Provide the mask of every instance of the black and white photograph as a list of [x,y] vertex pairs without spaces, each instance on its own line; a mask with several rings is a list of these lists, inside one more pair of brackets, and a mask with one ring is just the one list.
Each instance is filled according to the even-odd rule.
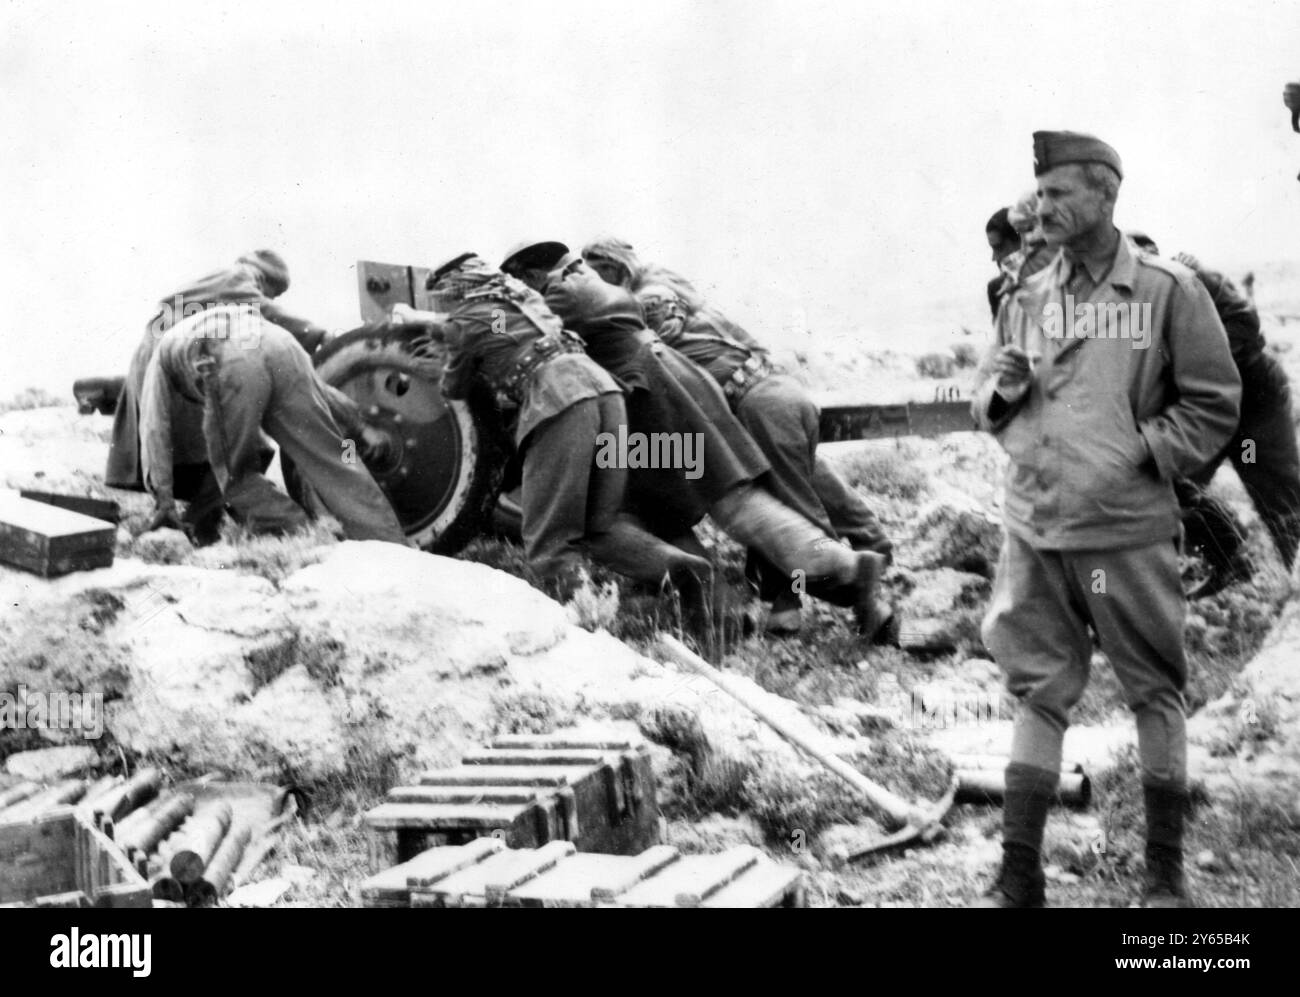
[[[1083,971],[1247,972],[1266,963],[1242,910],[1300,907],[1300,459],[1292,386],[1300,377],[1300,10],[1280,2],[692,0],[544,3],[4,0],[0,29],[0,908],[55,908],[22,963],[166,979],[204,965],[194,948],[251,929],[129,925],[88,908],[1202,908],[1200,919],[1138,916],[1090,931]],[[987,972],[1013,951],[1007,932],[976,924]],[[1063,944],[1061,929],[1038,923],[1018,945]]]

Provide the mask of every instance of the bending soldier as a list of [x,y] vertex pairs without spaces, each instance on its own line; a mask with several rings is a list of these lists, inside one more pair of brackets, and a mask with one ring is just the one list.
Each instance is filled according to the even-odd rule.
[[[265,478],[266,452],[263,430],[277,443],[351,540],[375,539],[406,544],[404,533],[387,499],[359,459],[373,443],[354,409],[339,392],[331,395],[315,373],[307,353],[290,333],[263,318],[256,301],[207,309],[171,327],[160,337],[145,374],[141,404],[141,455],[145,485],[155,498],[156,510],[151,526],[181,526],[175,514],[175,440],[173,416],[179,398],[199,410],[205,461],[211,466],[223,504],[254,533],[282,534],[306,525],[307,512]],[[345,429],[357,444],[349,446],[332,412],[348,422]]]
[[785,578],[801,580],[831,602],[853,606],[860,630],[873,639],[891,620],[888,608],[877,600],[886,557],[873,552],[854,553],[812,522],[781,503],[757,481],[771,469],[759,448],[733,415],[715,379],[662,342],[645,324],[640,307],[630,292],[610,284],[558,242],[524,246],[510,254],[502,266],[544,293],[548,304],[569,329],[581,336],[593,358],[627,385],[629,430],[647,436],[693,434],[702,442],[702,465],[696,478],[675,467],[633,468],[629,476],[629,507],[655,534],[674,540],[687,535],[706,513],[732,538],[765,556]]
[[[289,288],[289,272],[281,256],[269,250],[259,250],[240,257],[235,264],[205,276],[160,301],[131,360],[123,388],[116,407],[105,480],[111,487],[145,490],[140,452],[141,423],[140,402],[146,370],[161,337],[174,325],[209,308],[225,304],[255,305],[262,317],[288,330],[309,353],[316,349],[327,335],[324,329],[283,310],[275,300]],[[175,465],[172,474],[175,497],[187,502],[183,523],[192,540],[200,547],[216,541],[224,509],[221,490],[208,462],[202,426],[202,406],[177,395],[170,428]],[[263,471],[274,455],[269,446],[262,449]]]
[[444,314],[420,313],[405,307],[394,308],[395,319],[423,324],[431,338],[445,344],[447,357],[441,388],[448,397],[464,398],[476,381],[519,407],[513,435],[522,460],[523,539],[530,567],[553,594],[566,599],[579,584],[583,555],[637,580],[659,585],[667,579],[680,587],[697,588],[712,574],[710,562],[664,543],[621,514],[627,475],[626,468],[600,465],[596,459],[602,438],[616,438],[627,420],[621,386],[585,354],[581,340],[567,332],[535,291],[495,270],[474,254],[464,254],[434,271],[430,287]]
[[[690,283],[666,268],[642,263],[628,243],[607,238],[586,246],[582,257],[606,280],[632,291],[640,303],[648,326],[667,344],[709,373],[722,389],[732,412],[758,445],[771,466],[762,483],[780,501],[820,528],[827,536],[847,539],[854,550],[869,550],[892,557],[892,544],[867,504],[816,451],[820,441],[820,410],[801,383],[769,360],[767,353],[747,332],[706,303]],[[752,574],[757,576],[761,595],[773,604],[767,627],[771,632],[790,633],[799,630],[801,599],[788,580],[757,556],[751,559]]]

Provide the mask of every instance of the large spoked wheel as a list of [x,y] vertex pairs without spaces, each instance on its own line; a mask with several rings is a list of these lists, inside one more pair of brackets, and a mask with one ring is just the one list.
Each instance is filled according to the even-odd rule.
[[[366,326],[340,336],[315,354],[318,376],[356,402],[367,425],[381,431],[387,439],[384,456],[366,465],[391,503],[407,535],[423,549],[440,554],[455,554],[477,535],[489,531],[508,453],[493,400],[485,391],[464,400],[449,400],[440,393],[440,374],[444,361],[439,347],[402,326]],[[296,475],[286,468],[286,483],[297,498],[304,490]]]

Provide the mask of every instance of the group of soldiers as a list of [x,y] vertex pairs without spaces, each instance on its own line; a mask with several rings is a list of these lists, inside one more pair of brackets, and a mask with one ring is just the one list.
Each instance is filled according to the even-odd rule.
[[[612,239],[590,244],[581,256],[554,240],[520,245],[496,267],[474,253],[462,253],[433,271],[428,284],[434,311],[395,306],[387,320],[439,349],[445,358],[440,390],[453,399],[480,388],[501,401],[498,412],[513,438],[521,480],[522,535],[529,566],[541,584],[562,600],[575,592],[590,561],[641,583],[675,586],[689,612],[707,618],[713,566],[693,529],[706,516],[748,550],[747,574],[771,606],[767,626],[774,633],[798,632],[805,594],[853,610],[858,629],[870,642],[897,643],[900,627],[880,588],[893,547],[864,498],[818,455],[819,410],[802,385],[775,365],[751,335],[705,302],[691,283],[667,268],[642,262],[628,243]],[[151,527],[183,528],[197,545],[213,542],[225,511],[255,532],[284,532],[305,524],[307,513],[266,478],[274,440],[349,538],[406,542],[400,525],[365,465],[383,441],[370,432],[352,400],[316,377],[310,355],[330,334],[275,305],[288,285],[288,269],[278,255],[263,249],[163,299],[137,350],[117,410],[107,480],[112,486],[147,489],[156,501]],[[602,439],[691,437],[699,458],[691,467],[598,459]],[[351,440],[360,459],[347,460]]]
[[[1046,817],[1058,786],[1065,730],[1089,679],[1094,644],[1104,651],[1135,717],[1146,815],[1144,906],[1192,906],[1183,865],[1184,824],[1189,803],[1183,690],[1188,679],[1184,637],[1186,602],[1179,552],[1205,508],[1204,486],[1224,459],[1231,459],[1288,570],[1293,564],[1300,535],[1300,467],[1286,376],[1264,348],[1256,310],[1226,280],[1188,256],[1164,259],[1149,236],[1116,228],[1113,214],[1124,171],[1117,150],[1093,136],[1070,132],[1037,132],[1033,135],[1035,194],[989,219],[986,235],[1001,273],[989,286],[996,341],[979,369],[972,413],[981,427],[993,433],[1010,457],[1004,496],[1005,539],[981,636],[1019,702],[1005,782],[1002,864],[980,907],[1039,907],[1046,901],[1041,853]],[[1136,315],[1149,319],[1148,337],[1099,335],[1096,314]],[[1065,336],[1047,317],[1082,323]],[[1237,580],[1229,569],[1211,587]]]
[[[1183,907],[1191,902],[1181,861],[1188,796],[1184,718],[1186,597],[1179,567],[1185,524],[1205,514],[1204,485],[1223,460],[1231,459],[1289,569],[1300,537],[1300,470],[1286,378],[1264,347],[1255,310],[1227,281],[1189,257],[1163,258],[1150,238],[1116,229],[1113,214],[1123,173],[1119,153],[1097,138],[1068,131],[1034,133],[1035,192],[990,219],[987,236],[1000,272],[989,288],[996,341],[978,371],[972,414],[1010,454],[1004,504],[1006,533],[982,635],[1019,704],[1005,780],[1002,864],[982,906],[1043,906],[1041,848],[1047,813],[1057,790],[1065,730],[1089,679],[1094,643],[1107,655],[1135,717],[1147,820],[1145,904]],[[701,592],[714,570],[693,529],[705,516],[749,551],[749,572],[771,607],[770,630],[798,631],[804,593],[851,609],[866,641],[897,642],[898,621],[880,591],[893,546],[862,496],[817,455],[819,410],[802,385],[772,363],[766,350],[673,270],[643,260],[627,242],[605,238],[575,253],[560,241],[527,242],[496,264],[464,252],[431,271],[429,311],[396,305],[388,319],[443,354],[442,390],[451,399],[481,388],[500,400],[520,467],[523,542],[531,570],[559,597],[571,595],[589,561],[638,581]],[[151,526],[183,527],[196,543],[212,542],[226,510],[256,531],[285,531],[304,523],[306,512],[264,477],[275,441],[349,537],[406,543],[400,523],[364,464],[383,441],[370,433],[352,400],[317,378],[309,355],[328,333],[276,306],[289,274],[276,254],[260,250],[164,299],[135,354],[116,418],[107,482],[151,491],[156,507]],[[1072,302],[1088,307],[1148,309],[1150,340],[1052,334],[1043,319],[1048,309]],[[620,436],[691,435],[701,441],[702,463],[694,468],[599,460],[600,439]],[[351,441],[362,459],[345,460]]]

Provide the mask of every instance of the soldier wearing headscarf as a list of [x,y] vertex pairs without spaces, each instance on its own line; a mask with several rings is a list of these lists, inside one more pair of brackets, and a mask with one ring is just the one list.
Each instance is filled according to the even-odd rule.
[[175,513],[177,432],[172,418],[181,400],[199,412],[198,442],[218,488],[218,501],[253,533],[280,535],[307,525],[307,512],[265,478],[267,437],[277,443],[325,508],[340,522],[348,539],[406,543],[404,532],[387,499],[363,463],[366,452],[379,443],[358,420],[343,430],[334,418],[326,386],[317,375],[306,352],[290,333],[265,319],[255,299],[205,309],[170,326],[159,338],[145,373],[140,403],[141,463],[144,483],[156,502],[151,527],[180,525]]
[[854,607],[860,630],[874,638],[890,620],[889,609],[877,600],[885,556],[872,552],[853,553],[816,524],[778,500],[760,483],[771,468],[758,446],[734,416],[720,387],[705,371],[668,346],[646,327],[640,305],[628,290],[608,283],[580,258],[569,253],[561,243],[523,245],[509,254],[501,267],[543,292],[550,307],[587,345],[588,352],[627,387],[629,430],[653,438],[655,434],[695,434],[702,441],[703,463],[699,477],[688,477],[680,467],[633,470],[629,477],[629,507],[659,535],[672,539],[685,535],[707,513],[732,538],[764,555],[785,578],[798,578],[827,600]]
[[[305,350],[312,353],[327,335],[326,330],[286,311],[275,300],[289,288],[288,267],[278,253],[263,248],[239,257],[232,266],[210,273],[161,299],[132,358],[117,404],[105,476],[106,485],[144,491],[143,470],[140,454],[141,433],[139,407],[145,372],[160,339],[172,326],[203,311],[223,305],[254,305],[265,319],[289,331]],[[222,494],[209,465],[202,429],[202,407],[178,395],[171,421],[174,496],[188,503],[182,520],[193,541],[201,545],[214,542],[223,513]],[[327,392],[336,415],[344,400],[332,388]],[[268,446],[263,449],[264,467],[273,458],[273,451]]]
[[566,331],[538,293],[471,254],[463,254],[434,270],[429,283],[441,314],[417,312],[404,306],[394,309],[395,319],[424,326],[429,336],[445,346],[446,362],[441,381],[445,396],[464,399],[477,384],[515,408],[514,441],[522,463],[522,533],[529,566],[546,588],[563,600],[579,585],[584,556],[638,581],[659,584],[668,581],[697,593],[711,574],[710,562],[655,538],[622,512],[628,469],[599,461],[600,442],[626,431],[627,417],[621,385],[586,355],[581,339]]

